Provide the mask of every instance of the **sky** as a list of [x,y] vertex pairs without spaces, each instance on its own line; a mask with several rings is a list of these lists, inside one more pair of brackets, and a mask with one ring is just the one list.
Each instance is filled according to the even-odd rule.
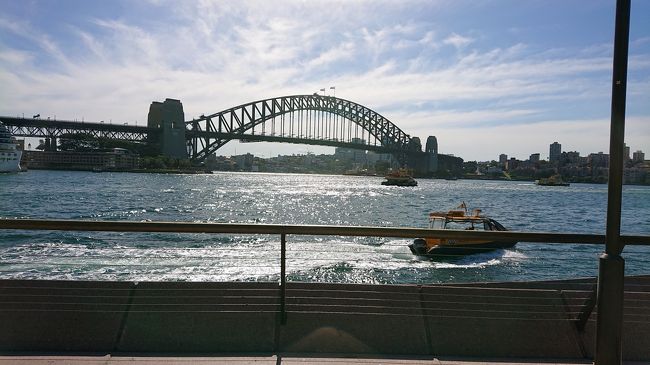
[[[608,152],[615,0],[521,0],[287,1],[122,0],[100,1],[72,0],[0,0],[0,115],[49,117],[64,120],[103,121],[145,125],[150,102],[173,98],[182,100],[186,120],[252,101],[286,95],[309,94],[334,86],[336,96],[359,103],[383,115],[412,137],[437,136],[440,153],[452,154],[467,160],[496,160],[501,153],[524,160],[535,152],[547,159],[550,144],[557,140],[565,151],[577,151],[584,155],[595,152]],[[650,23],[645,18],[650,12],[650,0],[632,0],[625,141],[632,151],[641,150],[650,155]],[[269,143],[229,143],[216,152],[223,155],[251,153],[264,157],[295,153],[333,153],[330,147]]]

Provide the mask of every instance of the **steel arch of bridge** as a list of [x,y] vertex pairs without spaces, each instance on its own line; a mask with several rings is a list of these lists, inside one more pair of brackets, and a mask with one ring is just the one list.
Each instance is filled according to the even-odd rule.
[[[305,95],[283,96],[247,103],[216,113],[186,122],[186,135],[191,159],[201,161],[231,140],[236,139],[256,141],[269,141],[347,147],[403,155],[409,151],[420,152],[421,146],[412,144],[411,137],[382,115],[364,106],[345,99],[315,94]],[[291,119],[287,122],[283,117],[296,113],[312,111],[317,113],[310,129],[294,134],[295,123],[311,123],[312,115],[308,121]],[[353,124],[357,135],[360,127],[361,137],[367,136],[366,143],[360,144],[358,140],[353,143],[350,132]],[[331,122],[331,116],[340,117],[343,124],[339,126]],[[341,136],[345,135],[344,128],[348,128],[347,138],[337,138],[337,128],[341,128]],[[262,133],[254,134],[257,126],[262,126]],[[266,122],[273,123],[269,134]],[[281,126],[277,128],[276,122]]]

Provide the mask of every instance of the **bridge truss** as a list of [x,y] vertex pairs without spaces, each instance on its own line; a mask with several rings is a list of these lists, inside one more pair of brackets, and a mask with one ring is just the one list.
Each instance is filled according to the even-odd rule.
[[362,105],[343,99],[315,94],[307,95],[284,96],[251,102],[216,113],[186,122],[186,135],[191,159],[201,161],[231,140],[236,139],[243,141],[268,141],[344,147],[377,151],[378,152],[400,154],[410,150],[420,152],[421,148],[420,143],[414,144],[410,136],[380,114]]
[[30,119],[0,116],[0,119],[14,136],[24,137],[57,138],[68,135],[77,134],[88,134],[98,138],[104,138],[143,142],[147,141],[147,136],[151,133],[158,133],[158,129],[141,126],[134,126],[104,123],[85,123],[74,121],[59,121],[44,119]]

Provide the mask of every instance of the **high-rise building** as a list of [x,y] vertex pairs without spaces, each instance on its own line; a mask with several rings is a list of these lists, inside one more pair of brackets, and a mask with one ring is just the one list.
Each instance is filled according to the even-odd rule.
[[579,152],[575,151],[570,151],[568,152],[562,152],[561,154],[561,158],[560,158],[563,163],[576,164],[579,162],[580,157]]
[[555,142],[550,145],[549,157],[549,161],[552,162],[559,162],[561,155],[562,149],[561,151],[561,146],[562,145],[557,142]]
[[641,150],[637,150],[637,151],[633,153],[633,161],[636,162],[643,162],[645,158],[645,155]]
[[518,166],[520,161],[518,161],[514,156],[507,161],[506,162],[506,170],[511,171],[511,170],[515,170]]
[[540,153],[534,153],[530,155],[529,160],[530,162],[535,163],[539,163],[540,159]]
[[501,165],[505,165],[506,161],[507,163],[508,158],[507,154],[500,154],[499,157],[499,164]]
[[626,162],[630,160],[630,147],[625,144],[624,145],[624,152],[623,161]]

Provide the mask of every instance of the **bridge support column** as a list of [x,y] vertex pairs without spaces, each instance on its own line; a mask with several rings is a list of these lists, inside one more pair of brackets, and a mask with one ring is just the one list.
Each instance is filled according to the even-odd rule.
[[44,143],[44,151],[57,151],[57,142],[56,137],[46,137]]
[[188,153],[186,145],[185,132],[184,113],[182,104],[180,100],[167,98],[164,102],[152,102],[148,116],[148,126],[151,128],[156,128],[160,129],[160,133],[148,142],[158,144],[160,152],[163,156],[179,159],[188,159]]
[[428,177],[433,175],[437,171],[438,161],[437,154],[426,152],[414,152],[408,154],[406,163],[409,168],[414,170],[416,176],[424,177]]

